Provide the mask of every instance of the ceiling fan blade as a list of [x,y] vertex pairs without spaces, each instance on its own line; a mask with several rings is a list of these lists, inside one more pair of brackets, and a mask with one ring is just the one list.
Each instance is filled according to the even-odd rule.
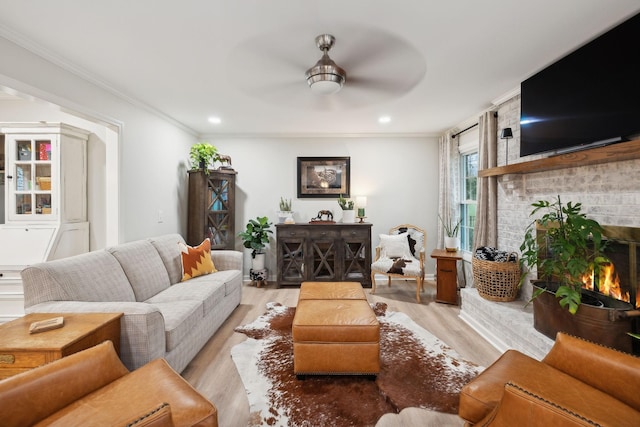
[[391,77],[348,77],[345,87],[356,88],[384,93],[395,94],[406,92],[416,85],[411,80],[404,80]]
[[334,49],[335,61],[347,70],[355,70],[368,68],[382,62],[386,62],[394,60],[403,63],[403,57],[416,52],[414,48],[401,39],[378,31],[370,30],[365,32],[360,33],[359,37],[344,41],[344,47]]

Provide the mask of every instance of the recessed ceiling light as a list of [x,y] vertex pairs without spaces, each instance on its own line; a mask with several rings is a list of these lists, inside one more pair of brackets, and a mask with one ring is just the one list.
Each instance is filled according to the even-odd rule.
[[221,118],[216,116],[213,116],[208,118],[208,121],[213,124],[220,124],[221,122]]
[[380,118],[379,116],[378,122],[381,124],[386,124],[390,122],[391,121],[391,117],[389,116],[381,116]]

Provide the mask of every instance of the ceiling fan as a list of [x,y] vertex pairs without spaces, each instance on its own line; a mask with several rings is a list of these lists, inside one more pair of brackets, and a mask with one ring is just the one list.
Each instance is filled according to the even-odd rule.
[[306,71],[305,76],[310,87],[313,92],[325,95],[332,94],[338,92],[346,81],[346,72],[340,67],[329,57],[328,53],[335,43],[335,36],[328,34],[323,34],[316,37],[315,41],[317,46],[323,53],[322,57],[317,62],[314,66],[310,68]]
[[[232,82],[250,96],[280,107],[321,111],[344,111],[371,106],[404,95],[422,80],[426,72],[426,63],[422,54],[404,40],[392,34],[367,27],[333,25],[332,34],[322,33],[315,37],[315,44],[323,55],[311,68],[309,43],[299,35],[310,32],[308,28],[284,28],[272,33],[258,35],[239,44],[228,59],[229,74]],[[332,49],[336,42],[335,34],[339,34],[339,49]],[[329,55],[330,50],[335,54],[338,65]],[[312,96],[316,93],[332,94],[335,96]]]

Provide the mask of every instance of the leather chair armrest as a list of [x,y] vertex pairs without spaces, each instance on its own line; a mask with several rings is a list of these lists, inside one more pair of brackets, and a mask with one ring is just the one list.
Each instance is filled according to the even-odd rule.
[[174,427],[175,425],[173,422],[171,412],[171,408],[169,404],[165,402],[156,407],[151,409],[133,420],[125,424],[126,427]]
[[579,414],[568,410],[514,384],[506,383],[501,401],[492,412],[474,426],[511,427],[517,425],[525,425],[529,427],[544,427],[551,426],[558,427],[581,426],[593,426],[598,424]]
[[101,344],[23,373],[8,378],[0,382],[0,412],[2,420],[1,424],[5,427],[33,425],[60,410],[75,401],[99,389],[121,377],[129,373],[125,366],[119,360],[111,341],[106,341]]

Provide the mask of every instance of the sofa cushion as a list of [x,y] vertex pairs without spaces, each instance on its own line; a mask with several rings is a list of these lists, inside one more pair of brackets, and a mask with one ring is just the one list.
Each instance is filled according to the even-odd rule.
[[183,275],[181,280],[184,281],[200,276],[213,273],[217,271],[211,257],[211,246],[210,241],[207,237],[200,245],[193,247],[186,244],[180,244],[182,271]]
[[169,276],[171,285],[180,282],[182,278],[182,267],[179,243],[186,243],[180,234],[169,234],[165,235],[154,237],[148,239],[156,249],[162,259]]
[[61,301],[65,300],[82,301],[135,301],[135,296],[130,284],[119,262],[109,252],[102,250],[96,251],[62,259],[35,264],[24,269],[21,273],[23,279],[25,295],[25,307],[48,301]]
[[157,302],[150,305],[159,309],[164,319],[165,327],[166,351],[170,353],[183,339],[186,336],[194,330],[202,320],[203,316],[203,302],[196,300],[183,300],[175,301]]
[[137,301],[143,301],[160,292],[170,286],[170,280],[162,259],[155,248],[149,241],[144,240],[140,240],[112,247],[107,249],[119,262],[127,277],[135,294]]
[[173,301],[188,300],[192,300],[201,301],[203,305],[203,316],[215,309],[215,308],[225,296],[225,286],[220,276],[217,274],[198,277],[187,282],[183,282],[173,285],[166,290],[154,296],[145,302],[152,304],[161,303],[169,303]]

